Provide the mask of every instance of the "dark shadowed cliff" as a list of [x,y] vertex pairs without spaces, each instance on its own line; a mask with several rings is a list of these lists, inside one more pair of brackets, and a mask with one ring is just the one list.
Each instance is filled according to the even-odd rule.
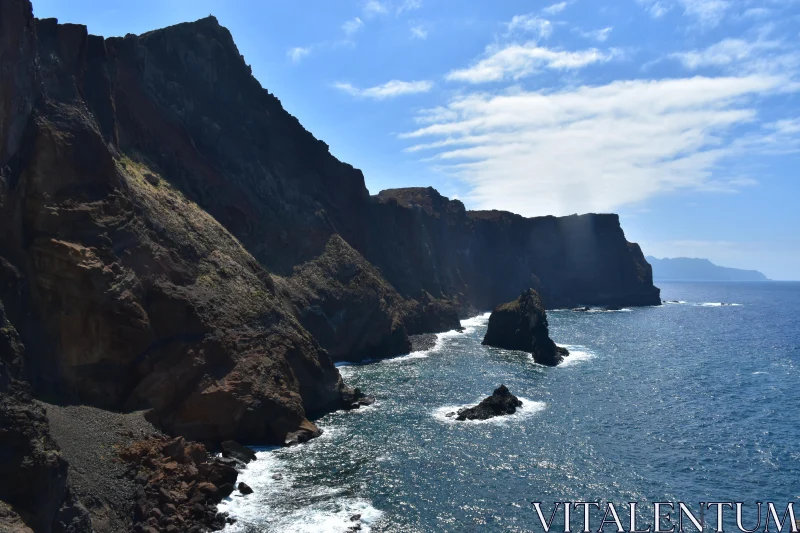
[[561,308],[577,305],[658,305],[660,291],[652,285],[652,272],[638,245],[626,241],[617,214],[527,218],[503,211],[466,211],[461,201],[447,199],[431,188],[408,188],[383,191],[376,197],[372,207],[373,221],[366,255],[404,296],[415,297],[422,291],[458,301],[461,307],[489,309],[500,303],[516,298],[522,290],[533,287],[542,294],[546,308]]
[[332,361],[396,355],[410,350],[409,333],[442,331],[458,325],[458,316],[509,300],[526,287],[537,287],[549,308],[576,304],[650,305],[660,300],[639,247],[626,241],[615,215],[527,218],[503,212],[470,212],[431,189],[400,189],[369,197],[361,171],[334,158],[252,75],[228,31],[212,17],[143,34],[110,39],[88,35],[85,26],[33,19],[29,1],[13,0],[0,4],[0,65],[5,73],[0,85],[0,295],[25,351],[24,375],[36,393],[59,402],[85,403],[114,410],[152,409],[151,420],[169,433],[212,442],[233,438],[248,442],[280,443],[306,439],[317,433],[308,416],[351,404],[353,392],[344,385]]

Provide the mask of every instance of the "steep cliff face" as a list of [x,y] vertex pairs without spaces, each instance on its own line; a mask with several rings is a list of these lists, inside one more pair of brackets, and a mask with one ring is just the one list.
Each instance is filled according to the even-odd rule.
[[[39,59],[33,62],[39,95],[30,109],[24,105],[2,106],[17,113],[4,123],[15,125],[26,115],[25,127],[14,153],[9,151],[0,198],[4,231],[0,241],[0,252],[24,281],[27,296],[19,324],[22,336],[29,340],[28,375],[39,393],[113,409],[154,408],[153,418],[168,431],[198,439],[227,439],[282,443],[285,439],[308,438],[317,432],[304,413],[338,408],[348,391],[326,353],[300,324],[265,268],[227,229],[182,190],[194,181],[214,185],[214,166],[193,148],[193,140],[142,92],[150,70],[136,39],[105,40],[87,35],[85,27],[44,20],[33,26],[29,5],[23,16],[21,42],[36,41]],[[165,152],[193,167],[163,170]],[[14,100],[17,93],[3,87],[2,101]],[[135,127],[149,118],[147,131]]]
[[523,288],[534,287],[541,293],[548,308],[569,307],[581,302],[590,305],[659,305],[659,290],[652,285],[652,271],[637,245],[626,241],[617,215],[594,215],[527,218],[503,211],[466,211],[461,201],[447,199],[431,188],[409,188],[383,191],[373,199],[371,232],[366,254],[404,296],[414,297],[422,291],[447,299],[462,310],[469,307],[487,309],[516,297]]
[[360,171],[336,159],[252,77],[229,32],[212,17],[135,36],[106,39],[88,34],[84,26],[32,19],[30,2],[12,0],[0,4],[0,67],[13,74],[0,80],[0,267],[0,290],[7,279],[15,279],[14,322],[27,348],[27,376],[39,394],[119,410],[153,408],[152,419],[167,431],[194,439],[284,443],[300,441],[317,433],[308,416],[350,404],[354,393],[345,387],[332,362],[401,354],[411,349],[407,334],[448,330],[457,326],[459,315],[513,298],[523,287],[540,287],[550,307],[574,301],[608,304],[649,304],[659,300],[640,250],[626,242],[614,215],[529,219],[501,212],[469,212],[430,189],[388,191],[371,199]]

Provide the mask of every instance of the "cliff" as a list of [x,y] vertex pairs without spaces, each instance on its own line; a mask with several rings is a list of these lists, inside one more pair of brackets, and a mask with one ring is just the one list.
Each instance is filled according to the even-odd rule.
[[659,302],[639,246],[627,243],[615,215],[528,219],[504,212],[467,212],[460,202],[447,200],[431,189],[390,190],[370,198],[360,171],[336,159],[256,81],[228,32],[212,17],[143,34],[108,39],[87,34],[85,26],[33,19],[29,1],[12,0],[1,4],[0,67],[14,74],[0,80],[0,266],[0,287],[16,287],[6,305],[26,352],[25,376],[39,396],[122,411],[151,408],[150,419],[167,433],[210,442],[232,439],[263,443],[298,442],[318,434],[311,416],[352,404],[354,392],[344,385],[332,361],[396,355],[411,349],[407,334],[447,330],[472,308],[489,308],[531,286],[540,289],[548,306],[587,304],[641,305]]
[[415,297],[422,292],[450,299],[461,308],[491,309],[499,303],[515,299],[523,289],[533,287],[540,293],[547,308],[564,308],[578,305],[659,305],[659,290],[652,285],[652,271],[638,245],[626,241],[617,214],[589,214],[580,216],[527,218],[503,211],[467,211],[460,201],[447,199],[431,188],[407,188],[383,191],[373,199],[371,232],[366,255],[404,296]]

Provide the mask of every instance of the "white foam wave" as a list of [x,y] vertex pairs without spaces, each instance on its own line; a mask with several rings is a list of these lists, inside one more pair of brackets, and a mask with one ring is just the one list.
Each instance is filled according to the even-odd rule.
[[571,345],[565,345],[564,347],[569,351],[569,355],[559,364],[557,368],[570,367],[588,360],[596,358],[596,354],[583,346]]
[[[244,481],[255,491],[252,495],[244,496],[236,492],[219,504],[219,511],[227,512],[238,521],[224,528],[226,532],[235,533],[256,529],[260,531],[279,533],[287,532],[308,533],[314,532],[331,533],[346,533],[354,526],[361,525],[361,532],[369,533],[371,525],[384,514],[365,499],[344,496],[341,490],[323,486],[314,487],[311,491],[294,494],[296,481],[286,461],[278,457],[274,450],[256,452],[257,460],[247,465],[240,474],[239,481]],[[350,519],[355,515],[361,515],[357,522]],[[331,432],[326,431],[320,439]]]
[[396,357],[387,359],[381,361],[381,363],[388,364],[392,364],[405,362],[410,360],[419,359],[424,359],[429,357],[427,349],[422,351],[418,351],[412,352],[408,354]]
[[666,301],[662,302],[665,304],[674,305],[681,305],[689,303],[687,301],[683,301],[673,300],[671,301]]
[[715,307],[740,306],[743,304],[733,303],[711,302],[703,302],[705,303],[695,304],[702,307]]
[[758,371],[756,372],[751,373],[754,375],[760,375],[767,374],[767,372],[761,371]]
[[632,309],[627,308],[615,309],[596,308],[592,308],[587,311],[584,312],[591,313],[605,313],[626,312],[632,312]]
[[514,414],[510,415],[496,417],[486,420],[477,420],[457,421],[455,416],[446,416],[451,413],[456,413],[460,409],[477,405],[483,398],[480,399],[470,404],[445,406],[435,409],[432,414],[435,419],[446,424],[502,424],[515,423],[531,417],[544,410],[547,407],[545,402],[531,400],[521,397],[518,398],[522,401],[522,406],[518,408]]
[[[352,527],[357,524],[361,524],[360,532],[369,533],[371,529],[370,525],[377,521],[384,513],[373,507],[370,502],[362,499],[343,499],[337,501],[333,501],[323,505],[313,506],[297,511],[281,518],[273,531],[304,533],[343,533],[353,531]],[[360,515],[360,519],[356,521],[351,520],[352,515]]]
[[487,311],[486,313],[479,315],[461,321],[461,327],[464,328],[463,333],[468,334],[474,332],[476,328],[487,324],[491,313]]

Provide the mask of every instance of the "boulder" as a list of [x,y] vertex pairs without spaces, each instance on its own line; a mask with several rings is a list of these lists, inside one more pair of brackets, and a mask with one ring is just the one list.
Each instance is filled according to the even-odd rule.
[[529,289],[521,294],[516,300],[501,305],[495,308],[490,317],[486,334],[483,341],[485,345],[511,350],[517,350],[531,353],[536,363],[548,366],[557,366],[569,353],[566,349],[556,346],[550,337],[546,313],[539,294],[534,289]]
[[243,482],[239,482],[238,489],[240,493],[244,495],[248,495],[253,493],[253,489],[250,486]]
[[483,400],[475,407],[459,409],[456,419],[460,421],[471,420],[484,420],[499,416],[514,414],[517,408],[522,406],[522,402],[515,396],[511,393],[505,385],[500,385],[491,395]]
[[246,464],[257,459],[254,451],[234,441],[225,441],[221,443],[222,453],[224,457],[231,457],[245,463]]

